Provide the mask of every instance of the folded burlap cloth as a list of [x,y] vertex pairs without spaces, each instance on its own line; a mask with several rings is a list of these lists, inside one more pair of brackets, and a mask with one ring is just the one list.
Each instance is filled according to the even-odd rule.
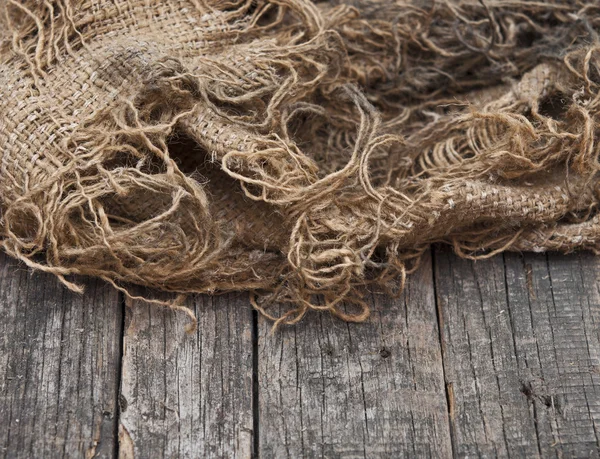
[[433,242],[448,242],[463,257],[486,257],[503,250],[600,250],[597,179],[599,147],[596,137],[600,115],[600,8],[593,1],[459,0],[401,0],[312,2],[301,0],[1,0],[0,31],[1,244],[6,252],[37,269],[53,273],[74,290],[72,274],[100,276],[123,290],[133,283],[180,293],[250,290],[256,308],[279,323],[294,323],[310,309],[327,310],[346,320],[364,321],[369,309],[361,299],[369,284],[395,291],[402,288],[406,275]]

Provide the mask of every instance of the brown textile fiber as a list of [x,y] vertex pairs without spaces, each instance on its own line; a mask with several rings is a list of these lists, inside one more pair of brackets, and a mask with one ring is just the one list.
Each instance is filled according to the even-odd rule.
[[[369,285],[397,293],[425,250],[434,242],[448,242],[463,257],[487,257],[504,250],[600,250],[598,123],[600,119],[600,7],[593,1],[467,0],[355,0],[320,2],[298,0],[1,0],[0,31],[0,231],[3,250],[34,268],[54,273],[71,289],[80,289],[68,276],[78,274],[102,277],[123,291],[131,283],[179,293],[249,290],[256,308],[278,323],[296,323],[308,310],[326,310],[346,320],[363,321],[370,311],[361,298]],[[272,304],[288,305],[283,315],[274,315]]]

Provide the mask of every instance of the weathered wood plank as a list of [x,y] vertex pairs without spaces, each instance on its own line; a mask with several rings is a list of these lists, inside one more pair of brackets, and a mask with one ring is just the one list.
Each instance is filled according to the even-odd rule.
[[78,279],[87,288],[84,295],[74,294],[61,285],[54,276],[38,273],[33,274],[24,266],[10,259],[3,252],[0,256],[0,456],[5,458],[111,457],[116,448],[117,402],[122,310],[117,292],[101,281]]
[[120,440],[120,458],[209,457],[237,457],[246,458],[251,456],[253,419],[252,414],[252,311],[246,295],[231,294],[217,297],[197,296],[190,300],[199,320],[197,331],[191,335],[185,333],[184,328],[190,319],[183,314],[138,301],[126,309],[121,399]]
[[271,323],[259,317],[258,363],[260,440],[259,449],[261,458],[300,457],[448,457],[451,453],[449,426],[434,298],[431,263],[428,256],[418,272],[414,274],[403,296],[396,300],[380,296],[373,297],[373,312],[369,322],[357,325],[345,323],[326,314],[313,314],[296,326],[281,329],[274,334],[270,333]]
[[442,335],[445,372],[451,395],[451,421],[455,451],[459,457],[472,456],[497,457],[598,457],[600,453],[598,435],[600,416],[600,338],[598,326],[600,322],[600,260],[588,254],[568,256],[536,254],[509,254],[475,262],[458,259],[446,248],[435,252],[435,272],[438,300],[443,323]]

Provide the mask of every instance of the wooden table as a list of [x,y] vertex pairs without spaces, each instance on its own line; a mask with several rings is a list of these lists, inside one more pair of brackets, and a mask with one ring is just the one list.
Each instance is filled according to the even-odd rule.
[[480,262],[462,261],[445,248],[436,248],[426,259],[399,300],[372,296],[373,314],[368,324],[346,324],[325,314],[312,314],[298,325],[270,334],[270,324],[251,310],[245,293],[215,297],[199,296],[190,301],[200,320],[197,334],[184,334],[186,315],[141,303],[128,306],[117,292],[99,280],[84,280],[85,295],[69,293],[53,276],[32,272],[2,254],[0,259],[0,457],[112,457],[135,458],[190,457],[344,457],[599,457],[600,449],[600,259],[586,253],[567,256],[552,254],[507,254]]

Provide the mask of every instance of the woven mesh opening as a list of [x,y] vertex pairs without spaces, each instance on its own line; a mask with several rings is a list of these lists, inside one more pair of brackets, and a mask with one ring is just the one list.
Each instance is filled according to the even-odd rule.
[[539,114],[558,120],[563,119],[570,106],[570,102],[567,96],[563,93],[557,90],[555,90],[541,100],[539,106]]
[[251,199],[245,195],[240,183],[222,170],[220,162],[214,159],[206,149],[192,138],[181,132],[178,132],[169,139],[168,146],[169,154],[182,172],[203,186],[203,190],[207,195],[209,202],[209,210],[212,217],[223,225],[224,231],[235,232],[249,246],[253,247],[270,248],[274,243],[274,229],[278,230],[279,218],[275,209],[269,204]]

